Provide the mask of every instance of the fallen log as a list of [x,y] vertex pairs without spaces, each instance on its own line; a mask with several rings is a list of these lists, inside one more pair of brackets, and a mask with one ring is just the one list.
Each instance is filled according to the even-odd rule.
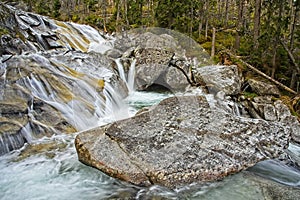
[[243,64],[253,71],[270,81],[281,88],[291,93],[291,94],[295,94],[296,96],[297,92],[288,87],[274,79],[262,72],[248,63],[240,59],[235,55],[228,51],[225,52],[227,53],[231,56],[236,58],[237,59]]

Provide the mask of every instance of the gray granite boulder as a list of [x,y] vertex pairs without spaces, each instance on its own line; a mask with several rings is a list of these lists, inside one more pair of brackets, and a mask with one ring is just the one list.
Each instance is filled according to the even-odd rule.
[[[163,86],[173,91],[183,90],[189,85],[188,78],[190,80],[189,67],[187,67],[190,63],[186,57],[184,48],[180,46],[177,40],[169,34],[162,34],[149,32],[130,34],[119,37],[114,44],[115,49],[120,52],[123,52],[121,61],[125,72],[127,67],[128,68],[125,61],[129,59],[136,59],[135,70],[135,88],[138,90],[145,90],[154,84]],[[172,65],[169,63],[176,63],[176,65]]]
[[279,96],[281,95],[280,92],[276,86],[272,84],[261,81],[254,79],[249,79],[248,82],[249,86],[250,86],[252,91],[259,95],[268,95]]
[[239,75],[237,66],[234,65],[230,66],[222,66],[216,65],[214,66],[207,66],[195,69],[194,74],[196,81],[206,85],[211,93],[216,93],[220,91],[222,91],[227,95],[235,95],[239,93],[240,92],[241,84],[240,76]]
[[281,124],[258,119],[253,119],[238,117],[223,111],[211,108],[204,96],[185,96],[183,97],[173,97],[162,101],[156,106],[131,118],[120,121],[87,131],[78,134],[75,141],[76,148],[80,161],[104,172],[111,176],[139,185],[145,185],[158,184],[172,188],[194,182],[204,182],[218,180],[230,174],[235,173],[254,165],[261,160],[275,158],[281,155],[288,145],[292,129]]
[[249,113],[252,118],[263,119],[269,121],[277,122],[283,124],[290,129],[292,129],[292,135],[291,133],[292,140],[298,143],[300,143],[300,127],[299,122],[296,117],[292,115],[287,105],[285,105],[282,101],[277,99],[272,96],[259,96],[241,102],[241,103],[246,109]]

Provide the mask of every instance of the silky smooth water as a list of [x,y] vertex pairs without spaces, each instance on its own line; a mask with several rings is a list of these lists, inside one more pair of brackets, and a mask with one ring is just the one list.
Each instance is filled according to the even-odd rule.
[[[264,199],[262,189],[250,179],[242,173],[228,177],[221,181],[203,184],[193,184],[173,190],[155,185],[150,187],[137,187],[112,178],[93,168],[87,166],[79,162],[74,145],[74,139],[78,133],[67,135],[59,134],[48,137],[28,139],[33,145],[25,145],[22,149],[11,152],[0,157],[0,200],[71,200],[120,199],[209,199],[213,200],[220,199]],[[103,37],[98,31],[86,25],[81,25],[56,21],[39,16],[34,18],[24,14],[14,16],[24,31],[30,29],[38,37],[37,46],[34,42],[26,41],[35,53],[49,48],[41,36],[51,30],[58,38],[57,45],[63,46],[70,50],[77,50],[72,52],[67,51],[61,56],[51,56],[49,61],[41,54],[31,55],[22,55],[19,62],[22,63],[24,58],[30,57],[36,63],[42,63],[39,68],[49,70],[50,74],[59,75],[60,79],[71,97],[77,97],[70,100],[65,96],[55,96],[55,90],[59,89],[46,81],[48,77],[44,77],[38,71],[20,82],[33,96],[46,102],[61,112],[78,130],[82,130],[134,115],[140,109],[157,103],[161,100],[175,94],[169,93],[143,92],[134,92],[135,61],[134,59],[126,77],[123,66],[117,61],[120,77],[125,81],[130,92],[130,96],[125,100],[125,104],[120,103],[118,94],[109,83],[112,72],[97,63],[91,62],[86,54],[76,53],[76,51],[102,53],[113,47],[114,38]],[[253,168],[251,172],[278,182],[295,187],[299,187],[297,169],[285,166],[272,161],[263,163]],[[98,96],[96,88],[84,83],[88,79],[89,84],[96,80],[105,80],[104,94],[105,98]],[[0,98],[3,97],[2,87],[6,81],[6,64],[0,64]],[[188,37],[181,42],[189,45],[189,49],[194,51],[196,46]],[[293,146],[292,150],[299,159],[299,146]],[[212,96],[206,95],[210,105],[214,107],[214,100]],[[69,62],[63,58],[68,55],[72,57],[72,66],[68,66]],[[199,56],[199,62],[208,63],[205,59],[210,56]],[[31,129],[26,126],[23,134],[30,136]],[[202,48],[198,45],[197,52],[204,52]],[[41,24],[35,30],[30,24],[36,25]],[[96,112],[89,112],[89,107],[93,107]],[[45,24],[50,24],[51,28],[47,28]],[[166,33],[162,28],[159,32]],[[31,65],[19,66],[25,68]],[[37,67],[32,67],[34,72]],[[24,22],[29,20],[29,24]],[[26,36],[27,32],[22,32]]]
[[[110,177],[95,169],[85,165],[79,162],[74,145],[74,138],[78,133],[70,135],[55,135],[50,138],[46,137],[36,141],[35,144],[51,144],[50,147],[41,148],[37,150],[33,150],[26,154],[28,146],[0,157],[0,200],[46,200],[57,199],[66,200],[71,199],[76,200],[87,199],[152,199],[222,199],[264,199],[263,194],[261,189],[252,181],[246,178],[242,173],[232,176],[227,177],[222,181],[204,184],[193,184],[173,190],[158,186],[146,187],[139,187],[128,184]],[[294,187],[299,187],[297,170],[293,168],[289,168],[274,161],[266,161],[252,169],[253,173],[259,174]],[[160,100],[175,95],[170,93],[142,92],[133,92],[125,101],[128,105],[130,115],[134,115],[138,109],[158,103]],[[292,145],[292,150],[299,151],[299,146]]]

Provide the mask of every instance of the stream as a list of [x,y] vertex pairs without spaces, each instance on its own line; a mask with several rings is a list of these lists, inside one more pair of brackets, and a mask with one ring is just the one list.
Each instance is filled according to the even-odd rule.
[[[136,59],[131,60],[126,76],[122,64],[119,59],[113,61],[109,60],[103,53],[113,48],[114,39],[102,37],[100,33],[89,26],[55,21],[38,15],[17,11],[13,7],[1,5],[2,13],[10,11],[13,17],[5,19],[27,39],[23,54],[17,55],[13,52],[0,58],[0,98],[4,112],[2,119],[3,130],[10,128],[14,134],[2,134],[0,138],[0,200],[49,200],[56,199],[60,200],[131,199],[172,199],[231,200],[286,199],[300,199],[300,175],[299,166],[288,166],[276,160],[270,160],[264,161],[245,171],[227,177],[220,181],[209,183],[192,184],[172,190],[156,185],[149,187],[138,187],[108,176],[100,171],[79,162],[74,144],[74,139],[79,132],[132,116],[141,109],[155,104],[170,96],[186,94],[153,91],[141,92],[134,91],[134,83]],[[288,150],[296,162],[300,163],[300,146],[291,143]],[[200,52],[201,48],[191,48],[191,39],[181,38],[183,43],[192,51],[188,53]],[[213,95],[205,95],[211,107],[215,104]],[[199,59],[206,63],[206,53],[202,53]],[[237,106],[233,103],[232,107],[237,108],[233,114],[241,115]],[[191,90],[189,94],[198,94],[202,91]],[[14,131],[16,126],[18,130],[22,127],[22,131]],[[129,95],[124,101],[122,97],[127,96],[127,90]],[[61,50],[52,50],[58,48],[65,47]],[[30,35],[36,36],[29,40]]]
[[[39,148],[33,149],[24,147],[20,149],[0,157],[0,171],[1,175],[0,184],[0,193],[3,200],[10,199],[19,200],[28,199],[32,200],[61,199],[166,199],[239,199],[264,199],[264,195],[256,179],[253,179],[253,173],[263,178],[264,181],[269,180],[275,181],[296,188],[300,188],[300,172],[295,168],[286,166],[276,161],[265,161],[257,164],[256,166],[245,172],[230,176],[221,181],[203,184],[192,184],[175,190],[171,190],[157,185],[150,187],[137,187],[110,177],[95,169],[84,165],[78,161],[74,143],[75,134],[65,135],[55,135],[51,137],[44,137],[35,142]],[[140,108],[158,103],[161,100],[175,94],[168,93],[146,92],[133,92],[125,101],[129,114],[134,115]],[[296,145],[290,145],[289,150],[295,154],[300,155],[300,147]],[[108,123],[106,118],[103,124]]]

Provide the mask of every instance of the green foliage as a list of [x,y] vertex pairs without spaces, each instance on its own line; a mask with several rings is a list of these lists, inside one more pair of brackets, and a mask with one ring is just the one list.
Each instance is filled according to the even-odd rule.
[[37,1],[36,6],[35,5],[37,13],[43,15],[49,15],[50,12],[51,14],[51,10],[49,6],[50,5],[48,1],[44,0],[39,0],[41,1]]
[[258,96],[256,93],[250,92],[242,92],[242,95],[246,97],[245,98],[253,99],[254,98]]
[[60,16],[60,12],[59,11],[61,7],[61,5],[60,0],[54,0],[53,4],[53,8],[52,15],[54,18],[58,18]]
[[76,14],[72,15],[71,21],[72,20],[74,22],[78,22],[80,20],[80,16]]
[[90,15],[88,15],[85,19],[86,22],[91,25],[94,26],[100,27],[100,26],[102,23],[102,18],[96,15],[92,14]]
[[[124,28],[136,28],[144,26],[167,28],[178,31],[192,37],[199,43],[209,52],[211,51],[212,29],[213,27],[217,29],[215,50],[217,55],[220,50],[228,49],[238,55],[243,57],[243,60],[264,72],[270,75],[270,71],[275,71],[274,78],[283,83],[289,86],[290,84],[294,66],[286,51],[281,45],[281,41],[284,41],[293,54],[298,65],[300,65],[300,55],[299,51],[300,41],[300,27],[299,25],[300,1],[262,0],[258,40],[254,42],[254,24],[255,0],[244,1],[241,20],[238,14],[240,0],[227,1],[207,0],[203,1],[199,0],[121,0],[83,0],[79,1],[71,0],[53,0],[49,1],[43,0],[23,0],[32,11],[44,15],[48,15],[57,19],[71,20],[75,22],[86,23],[99,28],[104,29],[110,32],[118,31]],[[294,23],[292,14],[298,12],[295,23]],[[208,36],[204,36],[207,21]],[[0,17],[0,21],[5,19],[5,12]],[[293,22],[295,30],[291,34],[291,29]],[[297,75],[296,86],[299,81],[299,75]],[[226,2],[230,3],[226,10]],[[235,41],[241,41],[238,45]],[[293,45],[291,40],[293,34]],[[237,33],[240,37],[237,40]]]
[[9,30],[6,28],[4,28],[0,27],[0,38],[3,34],[4,35],[9,33]]
[[87,8],[91,10],[92,11],[96,11],[95,8],[96,3],[97,5],[97,1],[95,0],[84,0],[85,5],[87,5]]
[[131,26],[134,28],[140,26],[138,25],[142,25],[142,20],[143,8],[143,4],[144,0],[129,0],[128,3],[128,11],[127,15],[129,23],[135,26]]

